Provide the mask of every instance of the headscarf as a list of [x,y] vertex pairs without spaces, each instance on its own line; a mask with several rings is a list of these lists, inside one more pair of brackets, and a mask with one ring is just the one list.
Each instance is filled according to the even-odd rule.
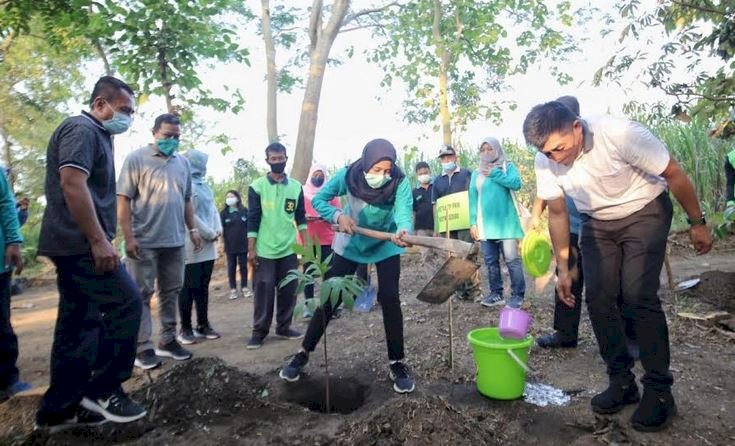
[[206,169],[208,159],[208,155],[201,151],[192,148],[183,154],[189,161],[192,180],[192,195],[196,196],[196,205],[194,211],[195,215],[207,224],[212,225],[211,219],[212,209],[216,209],[212,191],[205,181]]
[[493,169],[497,167],[504,171],[506,161],[504,151],[499,141],[493,137],[487,137],[481,142],[480,147],[486,143],[495,149],[495,150],[498,155],[497,159],[490,161],[484,154],[480,153],[480,162],[477,171],[484,176],[488,176]]
[[[311,167],[306,181],[303,187],[304,198],[310,201],[317,192],[323,187],[327,180],[327,168],[324,164],[318,163],[314,163]],[[319,171],[323,172],[325,181],[321,186],[317,187],[311,182],[311,178],[314,172]]]
[[[362,157],[349,166],[346,175],[347,188],[352,195],[364,201],[369,204],[377,205],[386,204],[392,204],[395,200],[395,195],[398,185],[405,175],[396,164],[396,151],[393,145],[388,141],[384,139],[374,139],[366,144],[363,150]],[[390,174],[391,180],[377,190],[369,186],[365,178],[365,173],[378,162],[384,160],[390,160],[393,164]]]

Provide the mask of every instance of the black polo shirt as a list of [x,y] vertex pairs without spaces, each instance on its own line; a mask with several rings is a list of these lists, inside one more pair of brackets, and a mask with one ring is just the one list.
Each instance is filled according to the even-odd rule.
[[116,233],[116,184],[113,149],[111,136],[98,120],[85,112],[78,116],[71,117],[62,122],[52,135],[48,144],[46,164],[45,193],[47,204],[44,212],[39,242],[38,254],[46,256],[62,256],[86,254],[90,252],[89,243],[70,213],[61,187],[60,172],[61,168],[76,168],[88,174],[87,185],[91,195],[97,218],[108,240],[112,240]]
[[432,201],[432,192],[433,186],[430,184],[427,188],[419,187],[413,190],[413,210],[415,214],[414,230],[434,230],[434,219]]
[[458,192],[467,191],[469,190],[471,175],[471,171],[463,168],[455,171],[451,177],[445,173],[439,176],[434,179],[433,188],[432,203],[435,204],[438,199],[444,196]]

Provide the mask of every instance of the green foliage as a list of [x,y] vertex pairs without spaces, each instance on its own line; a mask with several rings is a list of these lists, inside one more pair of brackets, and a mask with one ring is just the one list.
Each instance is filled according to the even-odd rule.
[[309,265],[304,272],[298,269],[291,270],[278,286],[282,288],[295,281],[297,282],[296,295],[301,294],[307,285],[314,285],[320,282],[318,295],[310,299],[305,299],[303,303],[297,307],[294,313],[294,318],[299,318],[306,308],[313,313],[317,308],[329,305],[333,308],[337,308],[340,298],[345,308],[352,310],[356,298],[363,290],[366,284],[362,279],[355,275],[350,275],[339,277],[332,277],[325,280],[326,275],[331,266],[332,255],[322,260],[321,245],[318,238],[312,239],[308,235],[304,245],[294,244],[292,248],[301,258],[303,263]]
[[[619,5],[619,14],[627,23],[620,36],[621,47],[595,75],[596,83],[600,84],[604,78],[617,83],[627,74],[631,73],[650,87],[660,89],[675,99],[671,114],[678,115],[687,110],[693,115],[722,122],[723,127],[734,120],[731,113],[735,100],[735,25],[735,2],[728,0],[694,0],[683,2],[656,2],[644,8],[639,0],[628,0]],[[629,48],[623,45],[631,39],[637,43]],[[610,33],[609,28],[602,33]],[[681,74],[682,67],[686,72]]]
[[725,239],[731,233],[735,232],[735,205],[729,205],[723,213],[723,222],[716,225],[713,232],[717,238],[721,239]]

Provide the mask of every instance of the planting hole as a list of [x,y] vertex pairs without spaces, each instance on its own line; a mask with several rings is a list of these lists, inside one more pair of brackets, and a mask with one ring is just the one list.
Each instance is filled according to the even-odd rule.
[[[360,408],[365,402],[367,387],[350,378],[333,378],[329,380],[330,392],[330,407],[331,413],[349,414]],[[293,384],[288,384],[288,389],[284,394],[287,401],[298,404],[314,412],[327,413],[325,381],[322,377],[298,381]]]

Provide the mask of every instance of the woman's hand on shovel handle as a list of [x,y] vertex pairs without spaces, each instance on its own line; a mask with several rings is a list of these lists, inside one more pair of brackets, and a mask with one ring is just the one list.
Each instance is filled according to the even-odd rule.
[[350,217],[343,214],[339,216],[338,221],[339,231],[349,234],[353,234],[354,232],[353,228],[355,227],[355,221]]
[[562,303],[571,308],[575,307],[575,297],[572,292],[572,281],[571,276],[567,273],[560,273],[558,277],[556,285],[558,297]]
[[408,242],[404,241],[403,238],[404,236],[408,235],[408,231],[404,229],[403,229],[392,235],[391,239],[393,243],[400,247],[406,247],[411,246]]

